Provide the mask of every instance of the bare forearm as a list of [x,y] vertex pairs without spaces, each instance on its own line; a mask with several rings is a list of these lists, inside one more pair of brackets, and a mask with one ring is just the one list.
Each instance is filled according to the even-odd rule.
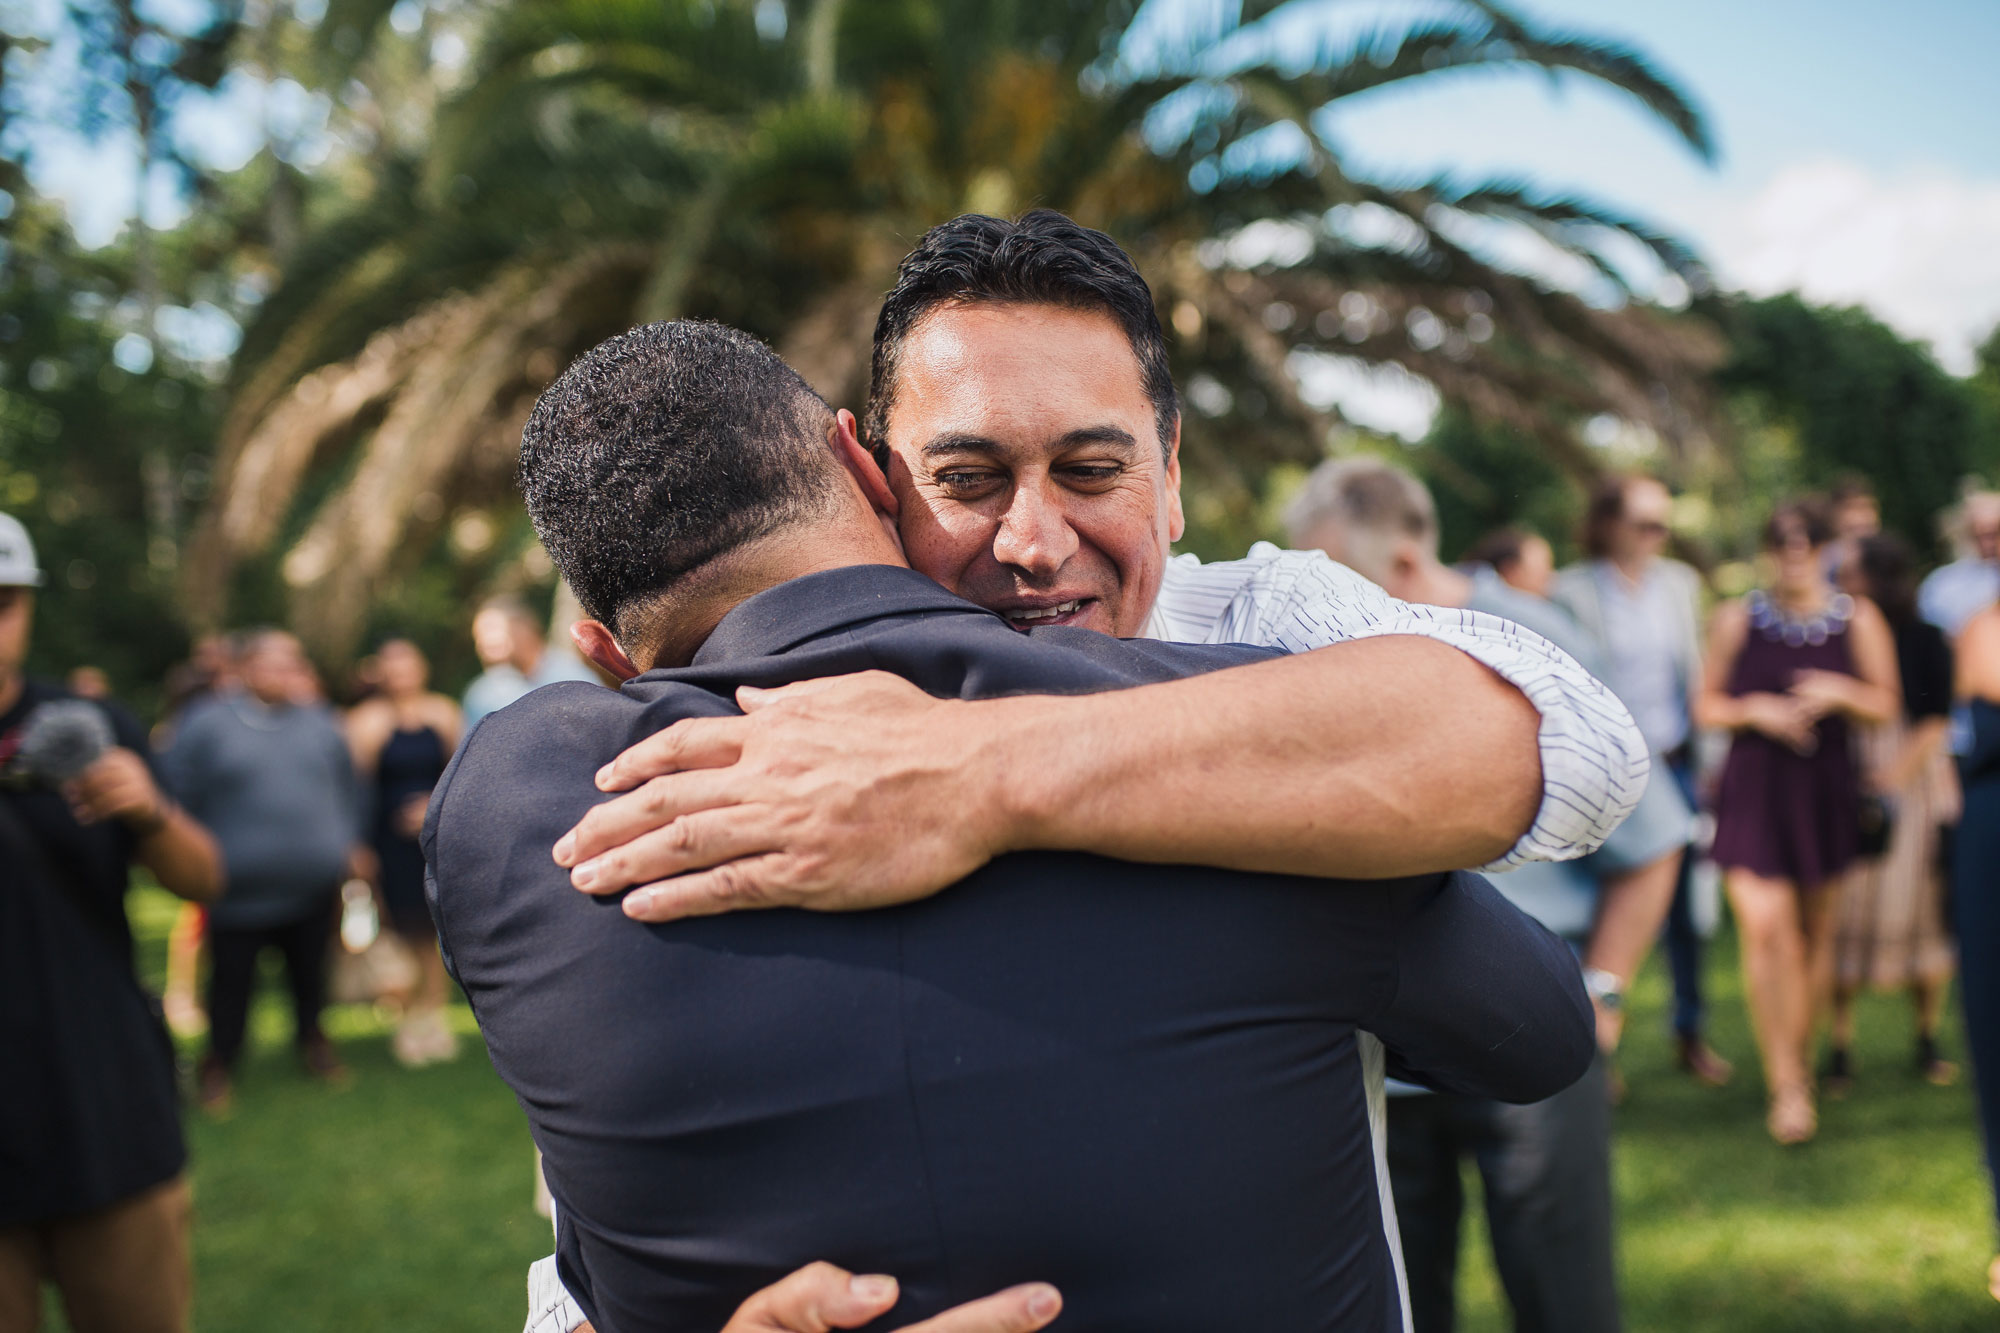
[[1168,684],[1088,697],[1008,699],[977,705],[993,711],[994,781],[1004,792],[1010,819],[1003,841],[1012,848],[1061,848],[1150,862],[1206,864],[1244,870],[1354,877],[1381,877],[1484,864],[1505,854],[1531,825],[1542,797],[1537,711],[1520,692],[1452,646],[1414,637],[1390,635]]
[[170,893],[194,902],[210,902],[220,894],[222,881],[220,853],[210,833],[176,806],[163,811],[161,826],[140,840],[136,853],[139,860]]

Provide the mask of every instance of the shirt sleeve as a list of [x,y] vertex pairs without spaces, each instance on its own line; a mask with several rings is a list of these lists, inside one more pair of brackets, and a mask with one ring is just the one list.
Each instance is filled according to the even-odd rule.
[[1480,876],[1461,871],[1445,877],[1440,887],[1423,887],[1411,913],[1394,924],[1396,971],[1390,1000],[1365,1025],[1386,1045],[1388,1075],[1438,1090],[1521,1104],[1550,1097],[1580,1079],[1595,1054],[1595,1020],[1576,959],[1566,944],[1509,902]]
[[1596,850],[1638,803],[1651,769],[1647,746],[1629,712],[1614,694],[1552,642],[1514,623],[1474,611],[1401,602],[1346,567],[1318,553],[1275,551],[1242,592],[1251,610],[1231,626],[1233,636],[1299,653],[1345,641],[1390,635],[1415,635],[1434,639],[1464,651],[1520,690],[1540,712],[1539,743],[1544,792],[1533,826],[1505,857],[1481,869],[1500,871],[1531,862],[1570,860]]

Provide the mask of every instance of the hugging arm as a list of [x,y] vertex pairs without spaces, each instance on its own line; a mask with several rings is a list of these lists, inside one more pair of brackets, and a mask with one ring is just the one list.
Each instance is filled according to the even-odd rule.
[[599,784],[629,794],[595,808],[555,850],[577,887],[599,894],[642,885],[625,910],[647,921],[751,906],[871,907],[928,895],[1004,851],[1077,850],[1142,861],[1365,879],[1479,863],[1503,854],[1534,818],[1541,788],[1533,706],[1496,676],[1443,643],[1383,637],[1136,689],[1077,696],[942,701],[879,671],[741,695],[746,716],[683,722],[637,745],[608,767]]
[[1537,635],[1487,615],[1401,603],[1325,557],[1285,553],[1258,566],[1251,613],[1225,624],[1226,636],[1292,652],[1293,657],[1110,694],[942,702],[879,672],[741,695],[748,717],[687,722],[638,743],[606,768],[599,785],[626,795],[598,807],[555,849],[577,887],[601,894],[634,888],[625,911],[650,922],[750,906],[799,905],[838,910],[882,905],[930,894],[1005,850],[1057,849],[1233,869],[1355,877],[1389,877],[1470,865],[1570,858],[1598,845],[1643,791],[1648,759],[1629,712],[1571,658]]
[[1362,1023],[1387,1047],[1389,1074],[1437,1089],[1514,1103],[1539,1101],[1571,1085],[1586,1071],[1596,1049],[1594,1016],[1575,957],[1566,944],[1509,903],[1480,876],[1462,872],[1446,878],[1441,888],[1420,890],[1414,909],[1394,924],[1397,942],[1394,993],[1381,1011]]

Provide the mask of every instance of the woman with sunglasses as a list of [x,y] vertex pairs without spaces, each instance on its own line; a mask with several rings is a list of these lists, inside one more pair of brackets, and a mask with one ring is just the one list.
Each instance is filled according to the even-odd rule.
[[1715,796],[1716,834],[1711,856],[1723,870],[1739,933],[1746,994],[1770,1096],[1767,1129],[1780,1145],[1804,1143],[1817,1132],[1817,1115],[1808,1054],[1814,1021],[1830,987],[1833,914],[1841,882],[1858,856],[1861,790],[1849,723],[1884,723],[1900,705],[1894,641],[1887,622],[1872,602],[1839,591],[1828,578],[1823,549],[1834,534],[1826,513],[1815,504],[1795,502],[1779,506],[1764,530],[1763,548],[1773,574],[1767,586],[1719,608],[1713,619],[1703,683],[1694,708],[1697,725],[1734,733]]

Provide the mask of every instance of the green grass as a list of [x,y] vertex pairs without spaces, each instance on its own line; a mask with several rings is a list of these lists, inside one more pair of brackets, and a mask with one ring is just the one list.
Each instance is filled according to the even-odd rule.
[[[1805,1148],[1783,1152],[1764,1138],[1755,1063],[1726,939],[1710,959],[1714,1042],[1739,1065],[1736,1084],[1720,1092],[1701,1089],[1672,1071],[1662,1018],[1665,982],[1657,960],[1636,986],[1624,1064],[1631,1095],[1618,1117],[1617,1173],[1624,1299],[1631,1330],[1744,1330],[1748,1333],[1992,1329],[2000,1315],[1983,1290],[1992,1216],[1967,1089],[1931,1089],[1910,1072],[1907,1008],[1897,997],[1870,998],[1862,1008],[1855,1094],[1823,1108],[1821,1138]],[[233,1116],[223,1122],[188,1116],[197,1204],[197,1326],[208,1333],[274,1329],[508,1330],[521,1325],[525,1265],[548,1249],[547,1225],[530,1211],[530,1144],[521,1115],[474,1042],[456,1064],[411,1072],[389,1060],[386,1027],[369,1009],[337,1009],[329,1022],[355,1075],[351,1087],[335,1092],[307,1081],[291,1064],[288,1023],[273,985],[267,985]],[[1468,1224],[1461,1327],[1478,1333],[1510,1327],[1476,1217]],[[171,901],[142,891],[133,898],[145,969],[156,986]]]

